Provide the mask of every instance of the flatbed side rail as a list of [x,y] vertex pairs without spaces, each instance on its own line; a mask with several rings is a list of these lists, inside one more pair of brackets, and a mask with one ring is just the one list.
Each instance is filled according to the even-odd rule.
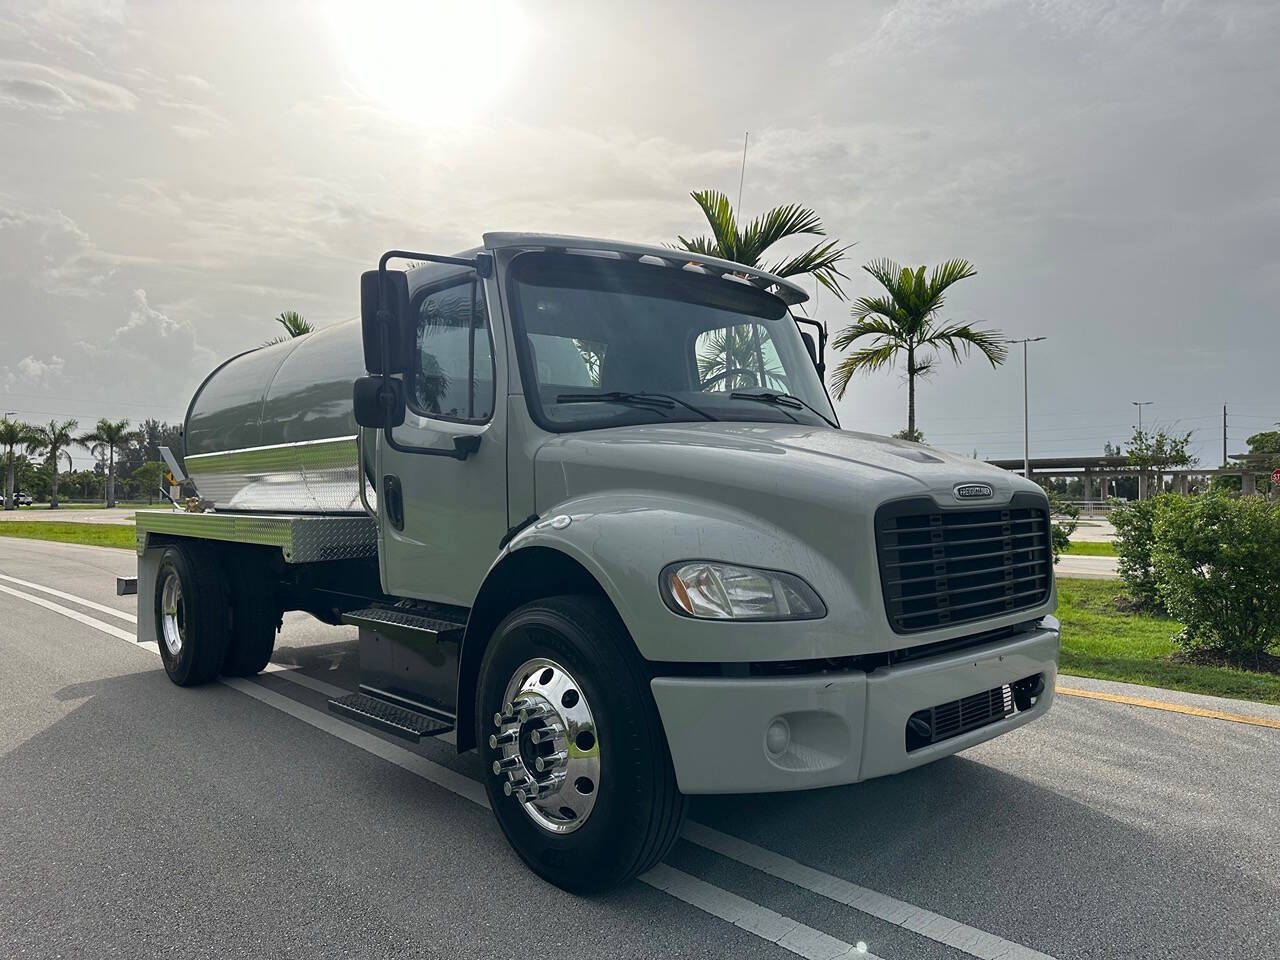
[[166,511],[137,511],[137,551],[142,556],[153,534],[279,547],[286,562],[295,564],[377,556],[377,525],[370,516],[350,514],[272,514],[227,512],[189,513]]

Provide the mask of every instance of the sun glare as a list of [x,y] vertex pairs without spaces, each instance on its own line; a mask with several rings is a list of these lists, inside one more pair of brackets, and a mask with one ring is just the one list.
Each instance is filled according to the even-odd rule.
[[369,0],[334,4],[327,15],[337,46],[345,59],[350,81],[358,92],[394,112],[401,119],[427,125],[453,125],[467,122],[500,95],[525,49],[529,25],[522,6],[513,0],[475,0],[471,2],[437,2],[433,0]]

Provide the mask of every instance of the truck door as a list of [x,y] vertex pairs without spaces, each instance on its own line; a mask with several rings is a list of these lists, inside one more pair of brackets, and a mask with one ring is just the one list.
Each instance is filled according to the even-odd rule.
[[[380,564],[383,586],[390,594],[470,607],[507,529],[505,396],[495,386],[506,382],[504,359],[495,346],[484,283],[469,272],[418,292],[410,302],[417,329],[405,381],[407,408],[404,424],[376,438],[381,447],[381,475],[377,485],[380,532]],[[460,453],[474,444],[474,452]]]

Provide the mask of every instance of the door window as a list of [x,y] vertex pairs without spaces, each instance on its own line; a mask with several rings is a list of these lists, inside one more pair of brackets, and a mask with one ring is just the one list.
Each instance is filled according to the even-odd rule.
[[415,361],[409,393],[410,407],[420,415],[449,420],[484,422],[492,416],[495,396],[494,383],[495,378],[487,311],[482,286],[476,281],[436,290],[422,299],[419,305],[415,347]]

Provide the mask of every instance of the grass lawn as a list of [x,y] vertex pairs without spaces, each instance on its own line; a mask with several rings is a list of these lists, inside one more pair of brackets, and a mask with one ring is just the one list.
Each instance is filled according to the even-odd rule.
[[43,521],[0,521],[0,537],[12,537],[84,544],[88,545],[112,547],[132,550],[136,549],[136,534],[134,525]]
[[1078,541],[1072,541],[1066,551],[1066,555],[1095,556],[1117,556],[1114,545],[1108,542]]
[[1111,603],[1124,587],[1119,581],[1058,578],[1059,607],[1057,615],[1062,621],[1061,671],[1068,674],[1128,682],[1197,693],[1280,704],[1280,675],[1172,662],[1167,658],[1176,649],[1171,638],[1181,629],[1179,623],[1163,617],[1115,612]]

